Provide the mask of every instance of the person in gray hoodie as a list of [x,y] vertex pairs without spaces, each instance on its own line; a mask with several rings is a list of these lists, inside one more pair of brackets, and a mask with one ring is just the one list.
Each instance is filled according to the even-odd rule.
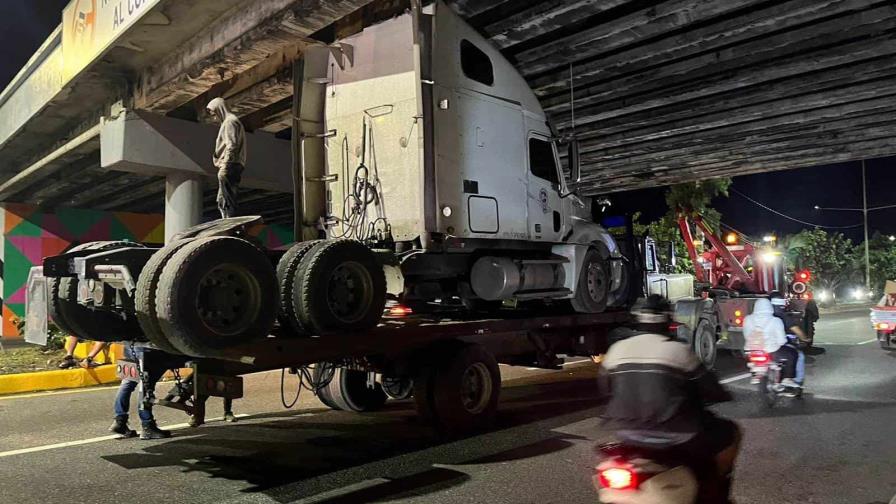
[[217,198],[217,202],[222,218],[227,218],[236,216],[238,212],[238,204],[237,197],[242,174],[245,168],[247,156],[246,139],[245,130],[238,117],[229,111],[223,98],[218,97],[210,101],[207,106],[207,110],[220,120],[221,124],[216,141],[213,159],[214,166],[218,169],[219,188]]

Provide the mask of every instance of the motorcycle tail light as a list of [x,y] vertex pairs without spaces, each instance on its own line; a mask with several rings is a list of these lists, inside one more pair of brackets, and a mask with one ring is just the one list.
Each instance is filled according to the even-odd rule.
[[891,329],[890,324],[889,324],[885,322],[881,322],[879,323],[878,323],[876,328],[879,330],[887,330]]
[[613,467],[601,470],[598,475],[600,484],[603,488],[607,488],[617,490],[632,490],[637,488],[638,484],[637,477],[635,473],[629,469],[621,467]]
[[770,358],[768,353],[759,351],[751,351],[749,354],[749,361],[754,364],[765,364],[769,362]]

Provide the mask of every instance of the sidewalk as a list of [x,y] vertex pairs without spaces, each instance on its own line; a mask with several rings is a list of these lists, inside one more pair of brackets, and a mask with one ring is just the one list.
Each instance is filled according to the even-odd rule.
[[[62,370],[54,369],[43,369],[31,371],[0,374],[0,395],[16,394],[41,391],[77,388],[113,383],[118,381],[116,369],[114,362],[120,351],[114,347],[98,355],[98,362],[106,362],[106,364],[92,368],[75,368]],[[0,354],[1,360],[4,353],[27,349],[28,347],[39,348],[21,340],[3,340],[3,350]],[[74,353],[76,359],[83,359],[87,354],[92,343],[78,343]]]

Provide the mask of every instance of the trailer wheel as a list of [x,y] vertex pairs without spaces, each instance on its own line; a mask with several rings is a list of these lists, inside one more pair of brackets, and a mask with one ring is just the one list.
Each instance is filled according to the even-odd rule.
[[293,307],[293,290],[298,266],[312,247],[322,240],[314,240],[295,244],[282,256],[277,265],[276,272],[280,296],[280,308],[278,317],[282,326],[290,329],[298,335],[304,335],[309,332],[301,323]]
[[454,347],[454,351],[447,354],[438,366],[431,373],[422,385],[430,390],[420,390],[421,394],[428,392],[428,397],[421,398],[425,408],[430,409],[433,416],[430,420],[441,434],[453,437],[468,434],[488,427],[493,423],[496,413],[501,384],[500,372],[495,358],[481,345],[472,344]]
[[163,269],[156,292],[156,309],[161,329],[171,344],[186,355],[203,356],[210,350],[220,349],[267,336],[272,328],[276,316],[277,296],[275,272],[265,253],[249,242],[239,238],[218,236],[196,239],[185,245],[172,256]]
[[370,249],[359,242],[348,240],[337,240],[318,243],[309,250],[298,266],[293,291],[293,308],[302,326],[319,334],[340,330],[362,330],[375,327],[382,317],[386,295],[386,282],[383,270]]
[[171,243],[155,252],[144,266],[137,283],[135,294],[135,305],[138,322],[148,340],[158,348],[163,351],[174,354],[181,353],[167,339],[159,323],[156,308],[156,293],[159,281],[164,267],[173,255],[185,245],[191,242],[191,238]]
[[717,347],[716,334],[714,324],[707,319],[701,318],[698,323],[693,335],[693,339],[692,344],[697,357],[704,366],[708,369],[713,369],[717,354]]
[[610,279],[607,263],[597,249],[589,249],[585,256],[581,273],[575,289],[574,297],[570,300],[574,311],[581,313],[599,313],[604,311],[608,303]]
[[368,412],[380,410],[387,402],[387,396],[382,387],[379,383],[375,383],[373,389],[368,386],[368,372],[348,369],[339,366],[334,372],[332,379],[327,386],[320,389],[319,396],[322,402],[334,409],[355,412]]
[[[54,322],[63,330],[84,340],[107,342],[130,340],[140,341],[144,340],[142,332],[134,316],[128,313],[116,313],[109,311],[93,309],[78,303],[78,295],[79,279],[72,277],[57,278],[50,286],[51,292],[50,313],[54,318]],[[86,243],[71,249],[70,251],[90,250],[105,251],[129,247],[142,247],[142,245],[125,241],[103,241]]]

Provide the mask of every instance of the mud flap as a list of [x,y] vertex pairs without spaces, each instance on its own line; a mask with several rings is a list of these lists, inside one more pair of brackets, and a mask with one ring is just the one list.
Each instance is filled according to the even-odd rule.
[[49,331],[48,324],[48,291],[46,277],[43,276],[43,266],[37,266],[30,269],[27,280],[27,285],[25,309],[25,326],[24,335],[26,342],[43,346],[47,344]]

